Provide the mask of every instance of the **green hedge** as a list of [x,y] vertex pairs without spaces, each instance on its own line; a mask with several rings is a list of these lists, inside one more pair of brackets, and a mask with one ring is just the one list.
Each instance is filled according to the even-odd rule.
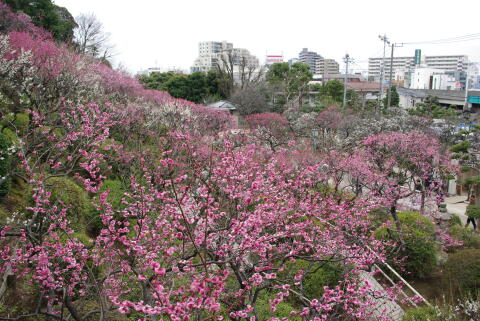
[[444,268],[445,274],[445,279],[454,291],[461,295],[478,295],[480,288],[480,249],[463,249],[451,254],[450,254]]
[[297,271],[302,270],[309,273],[304,273],[303,285],[304,295],[310,299],[318,299],[323,295],[324,291],[323,286],[336,286],[340,280],[342,275],[342,270],[340,266],[332,263],[330,264],[312,264],[307,261],[299,259],[293,262],[287,262],[285,271],[279,274],[279,278],[296,275]]
[[91,212],[91,202],[86,192],[78,185],[69,178],[67,177],[55,177],[47,180],[47,190],[52,193],[50,199],[52,203],[59,201],[63,202],[68,208],[67,215],[69,219],[73,224],[75,230],[83,229],[90,212]]
[[466,211],[466,213],[467,217],[476,219],[479,218],[480,218],[480,206],[474,205],[468,205]]
[[7,151],[10,146],[10,140],[2,133],[0,133],[0,177],[7,177],[0,185],[0,201],[8,194],[11,184],[11,178],[6,176],[11,172],[11,157]]
[[450,149],[451,152],[456,153],[464,153],[468,152],[468,150],[471,146],[471,145],[468,141],[464,141],[462,142],[452,146]]
[[3,127],[1,128],[6,127],[13,131],[18,130],[20,136],[24,136],[27,133],[29,124],[29,115],[25,113],[17,113],[16,115],[12,114],[6,115],[0,122],[0,126]]
[[448,221],[450,227],[451,226],[460,225],[461,227],[462,223],[460,217],[456,215],[452,215]]
[[434,307],[425,306],[421,306],[421,307],[412,308],[407,310],[402,320],[405,321],[443,321],[442,313],[436,308]]
[[270,294],[265,294],[260,296],[257,300],[256,305],[256,310],[258,314],[260,320],[266,320],[274,318],[278,318],[281,319],[286,318],[289,320],[296,320],[300,321],[302,319],[298,316],[292,317],[290,313],[299,309],[292,306],[292,305],[284,301],[280,303],[276,306],[276,311],[272,312],[268,301],[274,298],[274,295]]
[[471,248],[480,249],[480,235],[479,235],[472,229],[463,227],[462,225],[455,224],[450,227],[449,230],[450,235],[456,239],[463,242],[463,247],[466,248]]
[[[405,247],[403,251],[398,252],[392,251],[396,255],[391,258],[390,263],[398,268],[400,267],[394,262],[407,256],[403,263],[405,270],[404,277],[423,278],[430,276],[436,267],[437,259],[438,246],[435,241],[435,228],[431,220],[423,216],[417,212],[399,212],[398,216],[402,226],[403,234],[403,238],[405,242]],[[392,240],[392,233],[395,237],[395,232],[391,231],[389,232],[385,226],[376,231],[376,238],[384,240]]]
[[[125,208],[121,202],[123,197],[126,190],[123,184],[120,180],[107,179],[103,183],[100,189],[99,194],[109,190],[110,192],[106,200],[111,203],[112,209],[117,210]],[[103,224],[99,212],[92,206],[88,214],[87,218],[86,227],[89,235],[93,237],[97,236],[102,228],[103,228]]]

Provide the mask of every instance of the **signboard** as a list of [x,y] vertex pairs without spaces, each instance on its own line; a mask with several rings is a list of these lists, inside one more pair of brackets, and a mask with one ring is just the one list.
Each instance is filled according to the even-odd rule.
[[267,55],[266,58],[266,64],[280,63],[284,61],[283,55]]
[[480,96],[468,96],[468,103],[480,104]]
[[415,52],[415,65],[420,65],[421,63],[421,49],[416,49]]

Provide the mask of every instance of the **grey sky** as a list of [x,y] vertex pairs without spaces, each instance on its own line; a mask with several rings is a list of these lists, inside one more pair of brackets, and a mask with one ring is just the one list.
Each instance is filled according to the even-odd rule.
[[[197,55],[198,42],[210,40],[233,42],[234,46],[248,49],[263,61],[266,54],[283,53],[286,59],[296,57],[304,46],[328,58],[334,58],[340,63],[346,52],[358,62],[352,66],[358,70],[366,68],[367,57],[381,56],[382,43],[378,38],[378,34],[385,34],[395,42],[409,42],[442,39],[476,33],[480,33],[480,1],[476,0],[404,0],[400,1],[382,0],[343,0],[297,0],[293,1],[279,0],[160,0],[156,1],[140,0],[135,1],[117,0],[55,0],[56,5],[64,6],[74,15],[93,12],[109,31],[119,53],[116,59],[133,72],[153,66],[189,68]],[[415,48],[421,48],[424,55],[447,54],[468,54],[471,61],[480,61],[480,39],[472,41],[437,45],[419,45],[396,48],[396,56],[404,55],[413,56]]]

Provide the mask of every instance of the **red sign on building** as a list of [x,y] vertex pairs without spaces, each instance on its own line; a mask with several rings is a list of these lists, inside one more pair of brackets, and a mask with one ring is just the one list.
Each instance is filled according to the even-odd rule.
[[283,62],[284,60],[283,55],[266,55],[266,64],[270,64]]

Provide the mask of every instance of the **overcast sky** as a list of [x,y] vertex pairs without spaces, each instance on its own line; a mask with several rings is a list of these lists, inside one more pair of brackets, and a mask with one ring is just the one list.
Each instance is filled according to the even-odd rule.
[[[152,66],[189,69],[198,53],[198,41],[217,41],[226,40],[233,43],[235,47],[246,48],[263,62],[266,53],[273,54],[282,53],[286,59],[297,57],[302,48],[306,47],[328,58],[335,58],[339,63],[347,51],[357,62],[353,66],[357,72],[367,67],[366,62],[369,57],[381,56],[383,46],[377,35],[385,34],[394,42],[413,42],[442,39],[480,33],[480,0],[404,0],[400,1],[384,0],[275,0],[150,0],[127,1],[123,0],[56,0],[55,4],[66,7],[74,16],[84,13],[94,13],[110,33],[117,50],[116,63],[121,63],[134,73]],[[411,45],[396,49],[395,56],[405,55],[413,56],[416,48],[422,49],[423,55],[452,54],[467,54],[471,61],[480,61],[480,39],[472,41],[432,45]]]

